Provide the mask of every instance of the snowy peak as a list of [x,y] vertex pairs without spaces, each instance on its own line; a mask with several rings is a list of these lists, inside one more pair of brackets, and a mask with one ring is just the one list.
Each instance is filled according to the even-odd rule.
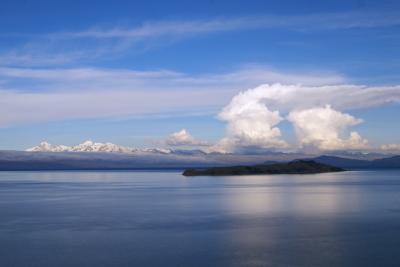
[[57,145],[53,145],[45,141],[41,143],[37,146],[27,149],[27,151],[40,152],[108,152],[127,153],[136,151],[136,149],[129,148],[121,146],[116,145],[111,143],[99,143],[88,140],[78,145],[74,146]]
[[94,142],[90,140],[84,142],[75,146],[53,145],[45,141],[40,143],[39,145],[28,149],[25,151],[36,152],[101,152],[124,153],[140,153],[163,154],[170,154],[174,152],[170,149],[160,148],[153,148],[139,149],[121,146],[114,144],[109,142],[105,143]]
[[45,141],[43,142],[42,142],[37,146],[36,146],[26,150],[28,151],[41,152],[65,152],[70,150],[70,147],[62,145],[53,145]]
[[135,150],[133,149],[117,145],[110,143],[99,143],[88,140],[88,141],[83,142],[83,143],[73,147],[71,147],[71,151],[76,152],[108,152],[127,153],[132,152]]

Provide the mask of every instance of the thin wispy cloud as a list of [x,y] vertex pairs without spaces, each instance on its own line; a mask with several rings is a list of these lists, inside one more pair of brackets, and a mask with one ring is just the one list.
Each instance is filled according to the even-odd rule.
[[219,32],[263,28],[287,28],[293,30],[307,30],[338,29],[365,28],[395,26],[400,24],[400,19],[397,13],[393,12],[346,12],[342,13],[328,13],[304,15],[280,16],[274,16],[270,15],[262,16],[253,16],[234,18],[220,18],[204,20],[189,20],[173,21],[149,22],[139,26],[129,28],[127,27],[117,27],[109,29],[95,28],[78,32],[67,32],[49,35],[58,38],[97,38],[101,39],[118,38],[130,38],[139,40],[147,38],[152,38],[166,36],[188,36],[192,35]]
[[230,98],[245,88],[252,88],[261,83],[281,82],[285,83],[322,84],[336,84],[345,82],[346,78],[338,74],[332,73],[311,72],[295,73],[277,71],[266,67],[256,65],[226,73],[192,75],[165,70],[153,71],[114,70],[91,68],[67,69],[40,69],[0,68],[0,79],[4,81],[0,88],[0,128],[20,124],[58,120],[96,118],[118,118],[126,116],[146,116],[182,112],[204,112],[212,110],[213,112],[229,102]]
[[[255,64],[248,64],[229,72],[217,73],[189,74],[168,70],[141,71],[126,69],[79,68],[18,68],[0,67],[0,77],[4,82],[4,88],[11,84],[13,89],[24,90],[40,90],[59,91],[66,90],[71,91],[75,89],[95,90],[119,90],[123,89],[130,90],[136,90],[141,88],[145,90],[158,88],[169,89],[173,90],[179,88],[197,89],[200,90],[216,86],[219,90],[236,88],[240,89],[252,87],[262,83],[271,83],[275,82],[309,84],[307,85],[333,84],[344,83],[348,79],[343,75],[334,72],[324,71],[299,71],[295,72],[285,71],[281,71],[267,66]],[[36,81],[33,83],[26,83],[23,81]]]
[[79,62],[90,62],[100,59],[104,60],[110,58],[119,57],[127,53],[140,53],[152,48],[166,45],[189,38],[217,33],[258,30],[279,29],[304,32],[311,31],[364,28],[387,27],[400,25],[400,18],[396,12],[370,12],[354,12],[280,16],[273,15],[203,19],[193,20],[180,20],[152,21],[130,27],[93,27],[80,31],[69,32],[62,29],[58,32],[38,35],[29,35],[25,38],[17,37],[23,40],[19,45],[8,51],[4,51],[0,55],[0,61],[2,65],[30,65],[34,66],[55,65],[64,65]]

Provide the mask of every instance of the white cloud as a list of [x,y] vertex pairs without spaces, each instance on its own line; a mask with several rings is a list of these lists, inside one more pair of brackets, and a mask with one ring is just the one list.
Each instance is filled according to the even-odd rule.
[[364,139],[356,132],[351,132],[348,138],[343,137],[349,127],[354,126],[362,122],[362,120],[354,118],[354,117],[348,114],[342,113],[333,109],[328,104],[327,106],[301,110],[297,110],[290,112],[288,119],[294,125],[301,147],[313,147],[322,150],[360,149],[364,149],[368,147],[368,143],[366,139]]
[[382,149],[380,150],[389,151],[396,152],[400,151],[400,144],[385,144],[380,147]]
[[302,15],[282,16],[274,15],[214,18],[198,20],[155,21],[146,22],[140,25],[133,27],[116,27],[107,29],[96,27],[87,30],[75,32],[63,32],[49,35],[53,38],[69,39],[70,38],[95,38],[99,39],[120,38],[128,38],[137,40],[167,36],[185,37],[197,34],[201,34],[228,31],[237,31],[246,29],[269,28],[285,28],[301,30],[308,29],[312,30],[331,29],[361,28],[382,27],[400,25],[400,21],[397,12],[344,12],[340,13],[318,13]]
[[286,147],[287,145],[284,141],[280,139],[281,135],[279,128],[275,127],[278,124],[283,120],[278,111],[270,111],[265,104],[263,104],[256,91],[251,90],[240,93],[232,99],[230,103],[225,107],[219,115],[220,119],[228,123],[227,130],[227,137],[223,139],[211,149],[224,152],[233,152],[236,148],[247,147],[271,148],[282,147]]
[[309,31],[362,28],[384,27],[400,25],[400,20],[397,12],[377,12],[353,12],[312,14],[285,16],[275,16],[271,15],[239,17],[213,18],[198,20],[172,20],[145,22],[138,25],[126,27],[115,26],[110,28],[98,27],[72,32],[64,31],[38,35],[29,35],[22,38],[24,34],[18,34],[17,42],[23,40],[19,45],[14,45],[12,49],[0,55],[0,62],[4,65],[36,66],[51,65],[63,65],[78,62],[82,63],[99,59],[103,60],[124,55],[133,51],[139,53],[158,46],[165,45],[181,40],[207,34],[259,29],[285,29],[297,31]]
[[[166,70],[149,71],[115,70],[91,68],[57,69],[0,68],[0,127],[7,127],[21,124],[63,120],[97,118],[122,118],[136,116],[178,116],[194,114],[213,114],[232,98],[231,103],[224,108],[219,118],[227,123],[227,136],[213,147],[216,149],[230,151],[245,147],[272,148],[284,148],[288,144],[282,139],[279,124],[290,112],[324,107],[329,104],[335,111],[342,111],[396,103],[400,103],[400,86],[382,86],[372,87],[346,84],[346,78],[334,73],[296,73],[280,72],[264,66],[252,65],[227,73],[192,75]],[[349,138],[339,137],[347,141],[346,145],[356,148],[365,141],[356,134],[352,134]],[[273,82],[289,82],[295,85],[286,85]],[[241,88],[255,88],[241,92]]]
[[310,86],[303,84],[283,84],[275,83],[273,84],[264,84],[249,90],[271,109],[279,110],[284,113],[289,112],[294,109],[304,109],[321,106],[329,104],[333,107],[339,110],[347,110],[372,107],[392,103],[400,103],[400,86],[369,86],[346,84],[341,83],[332,85]]
[[237,150],[247,146],[260,148],[285,148],[286,144],[281,138],[281,132],[278,124],[283,120],[282,116],[288,115],[289,121],[293,123],[297,132],[300,146],[311,146],[321,150],[354,149],[366,149],[369,143],[356,132],[350,132],[348,137],[344,137],[350,127],[358,124],[362,121],[337,110],[348,110],[382,105],[400,102],[400,86],[373,87],[350,85],[308,86],[302,85],[265,84],[242,92],[235,96],[219,115],[220,119],[227,122],[227,136],[214,146],[214,150],[229,152]]
[[166,144],[170,146],[208,146],[209,142],[196,139],[185,129],[183,129],[179,131],[171,134],[165,141]]
[[164,116],[170,114],[186,115],[196,113],[214,113],[232,97],[243,88],[253,87],[261,83],[287,80],[293,82],[299,80],[307,84],[327,84],[344,82],[346,78],[334,73],[299,73],[281,72],[262,66],[254,65],[228,73],[193,75],[166,70],[148,71],[136,71],[123,69],[115,70],[90,68],[58,69],[0,68],[0,127],[12,126],[18,124],[42,122],[60,120],[96,118],[117,118],[135,116]]

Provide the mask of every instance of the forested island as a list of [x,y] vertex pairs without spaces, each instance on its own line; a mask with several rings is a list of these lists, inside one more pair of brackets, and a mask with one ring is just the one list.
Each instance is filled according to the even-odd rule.
[[268,164],[249,166],[216,167],[204,169],[188,169],[183,172],[183,176],[211,176],[234,175],[243,175],[266,174],[314,174],[318,173],[341,172],[346,170],[344,169],[326,164],[316,162],[312,160],[296,160],[286,163],[282,163]]

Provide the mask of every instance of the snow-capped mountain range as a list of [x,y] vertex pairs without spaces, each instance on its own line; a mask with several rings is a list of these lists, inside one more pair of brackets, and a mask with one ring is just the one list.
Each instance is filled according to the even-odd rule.
[[47,142],[46,141],[42,142],[37,146],[28,149],[25,151],[36,152],[103,152],[124,153],[158,153],[167,154],[171,153],[171,149],[158,148],[144,149],[140,149],[121,146],[112,143],[106,142],[108,143],[104,143],[94,142],[89,140],[75,146],[58,145],[54,145]]
[[[215,156],[228,156],[229,154],[224,153],[210,152],[198,149],[192,150],[177,150],[165,148],[135,148],[122,146],[107,142],[107,143],[94,142],[89,140],[75,146],[57,145],[51,144],[45,141],[40,143],[39,145],[25,150],[28,152],[82,152],[105,153],[116,153],[135,156],[148,156],[155,155],[193,157],[205,157],[214,155]],[[253,155],[265,156],[267,158],[278,161],[287,159],[306,158],[314,157],[322,154],[307,154],[299,152],[286,153],[282,152],[266,152],[264,153],[248,154],[233,153],[238,156]],[[324,153],[323,155],[336,156],[344,158],[368,160],[371,160],[385,157],[388,154],[374,153],[367,153],[343,151],[332,151]]]

